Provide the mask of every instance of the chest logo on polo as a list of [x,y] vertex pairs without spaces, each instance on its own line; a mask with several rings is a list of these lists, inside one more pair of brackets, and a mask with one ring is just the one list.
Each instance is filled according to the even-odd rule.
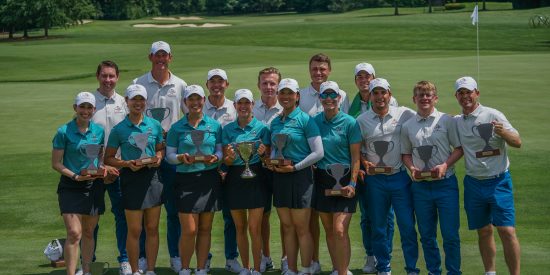
[[170,88],[167,92],[166,96],[172,97],[176,97],[176,92],[174,88]]
[[117,105],[114,109],[114,112],[117,113],[122,113],[123,111],[122,107],[118,106]]
[[286,124],[286,126],[290,127],[294,127],[298,126],[298,121],[295,119],[290,119]]

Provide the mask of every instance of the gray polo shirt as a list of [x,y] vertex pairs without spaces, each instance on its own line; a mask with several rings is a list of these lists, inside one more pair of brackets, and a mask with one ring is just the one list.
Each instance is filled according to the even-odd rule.
[[[441,164],[446,161],[454,149],[461,146],[457,131],[455,119],[449,115],[439,112],[436,108],[430,115],[424,118],[417,114],[404,123],[401,132],[401,154],[412,154],[413,163],[416,168],[420,170],[424,169],[425,163],[419,157],[416,147],[428,145],[436,146],[438,149],[432,149],[432,156],[427,165],[428,169],[430,169],[437,165]],[[454,166],[447,167],[446,178],[454,174]]]
[[110,98],[106,97],[96,90],[94,94],[96,102],[96,110],[93,117],[92,116],[92,121],[100,125],[104,128],[105,134],[105,144],[107,144],[108,139],[111,129],[120,122],[125,119],[128,112],[127,106],[124,97],[115,92]]
[[150,72],[149,72],[134,80],[133,83],[142,85],[146,88],[147,94],[147,108],[149,109],[163,107],[170,109],[170,115],[161,122],[162,127],[166,132],[170,129],[171,125],[178,121],[180,117],[180,111],[184,90],[187,85],[186,82],[171,73],[168,81],[163,86],[155,80]]
[[253,110],[253,114],[256,119],[260,121],[265,125],[269,127],[269,126],[274,118],[281,113],[283,109],[281,105],[277,101],[275,105],[270,108],[267,107],[261,99],[257,99],[255,102]]
[[211,104],[207,97],[204,104],[203,113],[219,122],[221,124],[222,128],[231,122],[235,121],[236,117],[236,110],[234,106],[232,101],[224,97],[224,102],[222,106],[218,108]]
[[497,175],[508,170],[509,164],[506,148],[506,143],[503,138],[493,133],[489,141],[489,145],[495,149],[500,149],[500,155],[480,158],[476,158],[476,152],[482,151],[485,146],[485,141],[478,136],[474,135],[474,127],[482,123],[489,123],[493,121],[497,121],[503,123],[504,129],[509,131],[518,132],[509,122],[501,112],[495,109],[480,105],[469,115],[459,115],[455,116],[460,140],[463,146],[466,172],[467,175],[480,178]]
[[[308,114],[313,117],[320,113],[324,110],[319,98],[319,92],[315,90],[311,84],[307,88],[303,89],[300,89],[300,100],[299,105],[300,109]],[[339,105],[341,111],[347,114],[349,110],[350,105],[349,100],[345,91],[344,90],[340,90],[341,99]]]
[[373,141],[387,141],[393,144],[388,146],[388,151],[383,157],[383,162],[388,166],[393,167],[394,173],[400,171],[402,166],[401,153],[401,130],[404,123],[409,119],[415,115],[416,112],[406,107],[397,107],[389,106],[389,112],[382,118],[371,109],[358,117],[357,121],[361,129],[361,133],[363,141],[363,147],[362,151],[366,153],[367,160],[376,164],[379,162],[379,156],[375,153]]

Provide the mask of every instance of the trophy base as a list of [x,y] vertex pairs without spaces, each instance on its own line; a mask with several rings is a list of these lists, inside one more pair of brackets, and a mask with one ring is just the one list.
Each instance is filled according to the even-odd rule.
[[389,174],[393,172],[393,167],[385,166],[375,166],[373,167],[369,167],[368,170],[370,174]]
[[325,196],[344,196],[346,192],[344,190],[340,189],[325,189]]
[[242,175],[241,173],[241,178],[244,179],[250,179],[256,177],[256,175],[252,173],[248,174],[250,173],[243,173]]
[[144,158],[136,160],[136,165],[140,166],[145,165],[146,165],[158,162],[158,157],[155,156],[153,157]]
[[279,166],[284,166],[291,165],[292,163],[292,161],[288,159],[269,159],[268,162],[268,164]]
[[210,155],[206,155],[202,156],[189,156],[188,159],[192,162],[206,162],[210,161],[213,157]]
[[96,169],[82,169],[80,173],[81,176],[90,176],[99,177],[103,177],[105,170],[104,168],[98,168]]
[[55,268],[65,267],[65,263],[64,259],[62,259],[55,261],[51,261],[50,265]]
[[476,158],[490,157],[500,155],[500,149],[494,149],[492,150],[485,150],[476,152]]
[[426,171],[416,174],[418,175],[413,178],[421,180],[424,179],[429,179],[438,178],[438,173],[434,171]]

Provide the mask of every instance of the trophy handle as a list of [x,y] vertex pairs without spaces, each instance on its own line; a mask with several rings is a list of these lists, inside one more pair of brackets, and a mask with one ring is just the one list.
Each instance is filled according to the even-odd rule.
[[412,147],[412,155],[417,158],[419,159],[418,148],[419,147]]
[[367,146],[368,148],[371,152],[375,152],[375,150],[373,142],[369,142]]
[[86,144],[81,144],[83,145],[79,146],[79,151],[81,155],[82,153],[82,155],[87,157],[85,150],[86,150],[85,147]]
[[478,128],[477,130],[478,125],[474,125],[472,128],[472,132],[475,136],[479,137],[479,133]]
[[128,138],[129,143],[133,146],[136,147],[136,145],[135,140],[133,135],[130,135]]
[[146,109],[145,111],[145,115],[149,117],[152,117],[151,109]]
[[438,152],[438,147],[435,145],[433,145],[432,150],[435,149],[435,152],[431,153],[433,154],[437,154]]
[[391,152],[394,148],[394,142],[392,141],[390,141],[388,142],[391,148],[389,148],[387,152]]
[[171,109],[166,107],[166,108],[164,109],[168,111],[167,114],[165,110],[165,115],[163,119],[163,120],[169,117],[171,113]]

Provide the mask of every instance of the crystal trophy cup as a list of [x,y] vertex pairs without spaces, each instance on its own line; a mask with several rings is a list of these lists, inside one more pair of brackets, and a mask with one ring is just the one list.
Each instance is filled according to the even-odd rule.
[[209,155],[206,155],[202,152],[200,148],[201,146],[204,142],[205,137],[208,133],[207,131],[199,130],[193,130],[189,133],[191,140],[191,141],[195,147],[196,151],[195,155],[190,155],[189,158],[191,162],[207,162],[211,160],[213,156]]
[[350,165],[348,164],[344,164],[337,163],[333,164],[327,165],[326,171],[330,176],[334,178],[336,182],[332,189],[325,189],[325,196],[343,196],[347,193],[343,190],[342,191],[343,186],[340,184],[340,180],[350,172]]
[[369,144],[369,149],[375,152],[379,159],[379,162],[373,167],[369,167],[369,173],[374,174],[387,174],[392,173],[393,167],[387,165],[383,162],[383,158],[387,153],[392,151],[394,147],[394,141],[374,141]]
[[247,142],[242,142],[236,143],[235,147],[238,154],[245,164],[245,170],[241,173],[241,178],[246,179],[254,178],[257,175],[250,169],[249,164],[249,162],[252,156],[255,152],[255,146],[256,142],[252,141],[245,141]]
[[435,171],[431,171],[431,167],[429,167],[429,162],[433,155],[438,152],[438,148],[434,145],[421,145],[423,146],[413,147],[413,154],[418,158],[423,161],[424,165],[423,169],[415,176],[415,179],[419,179],[438,178],[439,174]]
[[500,155],[500,150],[496,149],[491,146],[490,147],[489,141],[493,134],[494,125],[491,123],[483,123],[472,127],[472,132],[475,136],[479,137],[484,140],[485,144],[485,146],[482,151],[480,151],[476,152],[476,157],[479,158],[486,157],[490,157]]
[[83,155],[88,159],[90,163],[87,168],[81,169],[80,175],[85,176],[103,176],[105,171],[104,168],[97,167],[94,162],[98,159],[103,149],[103,145],[97,144],[85,144],[80,147],[80,151],[82,155]]
[[[170,108],[166,107],[160,107],[156,108],[146,109],[146,115],[156,120],[160,123],[164,120],[170,116],[171,112]],[[166,132],[163,131],[163,134],[166,139]]]
[[146,149],[148,142],[149,136],[151,135],[150,131],[145,133],[141,133],[132,135],[128,138],[129,143],[141,150],[141,154],[139,158],[140,159],[136,159],[136,165],[140,166],[158,162],[158,158],[155,154],[155,156],[150,156],[146,153]]
[[276,149],[276,154],[275,158],[271,159],[270,159],[268,163],[273,165],[282,166],[290,165],[291,164],[291,160],[287,159],[285,159],[282,153],[283,150],[287,143],[288,139],[288,134],[280,133],[274,135],[274,141],[277,151]]

